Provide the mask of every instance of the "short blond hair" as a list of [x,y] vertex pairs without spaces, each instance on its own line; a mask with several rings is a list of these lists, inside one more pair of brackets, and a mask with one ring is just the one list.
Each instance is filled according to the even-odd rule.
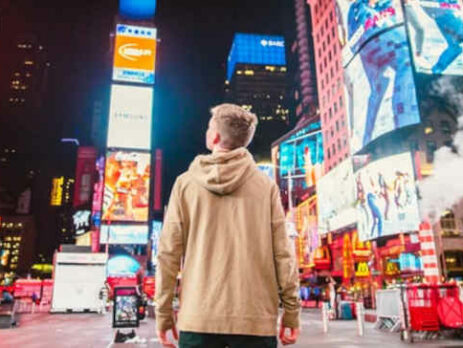
[[258,121],[257,116],[254,114],[235,104],[224,103],[211,108],[212,120],[216,121],[217,128],[221,138],[221,145],[231,150],[241,147],[247,147],[250,143],[254,135]]

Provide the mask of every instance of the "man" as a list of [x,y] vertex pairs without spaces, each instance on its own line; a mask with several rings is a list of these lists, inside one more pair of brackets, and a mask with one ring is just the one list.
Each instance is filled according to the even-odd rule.
[[156,315],[158,336],[164,347],[176,347],[167,338],[167,331],[171,330],[176,340],[177,333],[172,306],[176,278],[182,264],[182,281],[181,304],[178,316],[178,326],[180,330],[180,347],[237,348],[277,347],[276,336],[279,298],[284,309],[280,331],[280,339],[284,345],[296,343],[299,333],[299,317],[300,311],[297,267],[292,245],[285,231],[285,217],[280,200],[278,187],[263,173],[259,171],[251,155],[246,149],[253,137],[257,123],[255,115],[235,105],[223,104],[211,109],[212,114],[206,136],[206,146],[213,154],[197,156],[187,172],[177,178],[173,188],[159,244],[156,277]]

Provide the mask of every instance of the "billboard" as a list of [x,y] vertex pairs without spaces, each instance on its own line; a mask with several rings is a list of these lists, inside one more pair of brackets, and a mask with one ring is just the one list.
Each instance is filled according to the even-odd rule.
[[146,153],[123,151],[108,151],[106,159],[105,178],[102,218],[103,221],[133,221],[146,222],[148,218],[149,183],[150,177],[150,154]]
[[291,133],[272,148],[272,161],[275,169],[276,181],[279,185],[283,201],[285,205],[288,198],[287,192],[292,192],[292,197],[302,200],[309,189],[315,186],[317,181],[323,174],[324,167],[323,163],[324,159],[323,150],[323,140],[319,122],[315,122],[304,126]]
[[73,220],[73,224],[76,236],[80,236],[84,234],[89,231],[91,222],[91,211],[89,210],[78,210],[72,215]]
[[411,153],[403,153],[384,158],[370,163],[355,173],[356,203],[358,222],[359,239],[363,241],[404,232],[418,231],[420,220],[412,159]]
[[148,241],[148,227],[146,224],[138,225],[120,225],[110,224],[112,225],[102,224],[100,232],[100,244],[107,244],[109,240],[109,244],[139,244],[146,245]]
[[281,66],[286,65],[285,50],[285,42],[283,36],[236,33],[229,54],[227,64],[227,79],[230,80],[234,72],[237,63],[267,65],[277,65]]
[[431,74],[463,75],[463,51],[462,47],[463,39],[463,5],[461,0],[404,0],[405,11],[414,61],[417,72]]
[[316,188],[318,203],[318,226],[319,234],[323,234],[340,229],[349,225],[357,222],[357,214],[355,206],[356,197],[354,173],[351,159],[349,158],[342,162],[336,167],[318,180]]
[[97,152],[96,148],[92,147],[78,147],[77,157],[74,192],[73,202],[73,206],[76,207],[84,205],[89,204],[92,197],[92,188],[95,175],[94,174],[95,170],[94,167],[97,156]]
[[154,84],[155,78],[156,39],[156,28],[144,27],[122,24],[116,25],[116,34],[114,51],[113,72],[113,80],[118,81],[139,83],[148,84]]
[[56,177],[52,179],[52,185],[51,192],[50,205],[53,206],[60,206],[62,205],[63,197],[63,191],[64,177],[60,176],[62,177]]
[[150,87],[141,87],[118,85],[112,85],[111,92],[110,109],[107,140],[107,147],[138,149],[146,150],[151,148],[151,132],[153,99],[153,89]]
[[94,185],[93,189],[92,210],[92,216],[91,218],[92,222],[92,226],[99,227],[101,220],[101,211],[103,199],[104,179],[104,165],[105,163],[104,156],[100,156],[95,162],[95,169],[98,174],[98,178]]
[[158,249],[159,241],[161,234],[163,225],[161,221],[152,221],[152,233],[151,237],[152,241],[152,247],[151,249],[152,253],[151,257],[152,263],[152,265],[157,265],[157,261]]
[[348,104],[347,111],[349,117],[351,134],[351,150],[354,154],[383,134],[393,131],[399,128],[415,124],[420,122],[419,112],[405,29],[404,27],[396,27],[368,41],[345,69],[345,85]]
[[342,49],[343,64],[347,65],[352,58],[370,38],[389,29],[403,22],[403,15],[400,0],[364,1],[366,0],[336,0],[336,12],[338,23],[338,31]]
[[149,19],[154,17],[156,8],[156,0],[119,0],[119,11],[122,16],[132,19],[140,20],[141,19]]

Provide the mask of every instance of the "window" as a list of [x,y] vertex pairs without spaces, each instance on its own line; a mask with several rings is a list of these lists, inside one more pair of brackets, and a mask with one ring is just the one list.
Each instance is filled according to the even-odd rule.
[[331,155],[330,148],[327,149],[327,154],[329,160],[331,157]]
[[450,125],[448,121],[443,120],[443,121],[440,122],[441,130],[443,134],[451,134],[451,132]]
[[339,132],[339,120],[336,120],[336,131]]
[[329,111],[329,118],[331,121],[332,117],[332,110],[330,106]]
[[434,153],[436,150],[436,143],[433,141],[427,141],[426,144],[426,159],[428,163],[432,163],[434,159]]
[[339,138],[338,137],[337,143],[338,151],[341,151],[341,142]]
[[332,144],[332,153],[334,157],[336,153],[336,149],[335,144]]
[[329,17],[332,22],[333,19],[333,12],[330,12]]
[[459,231],[457,229],[456,220],[453,211],[449,210],[448,210],[441,216],[440,223],[442,229],[442,233],[443,237],[448,237],[457,236],[459,235]]
[[339,98],[339,106],[342,107],[343,107],[343,100],[341,95]]
[[334,78],[334,74],[333,67],[331,67],[330,70],[330,74],[331,78]]
[[334,40],[335,36],[335,27],[332,27],[332,37]]
[[331,49],[328,53],[328,59],[331,61],[332,60],[332,56]]
[[334,102],[334,113],[337,113],[338,109],[337,104],[337,102]]

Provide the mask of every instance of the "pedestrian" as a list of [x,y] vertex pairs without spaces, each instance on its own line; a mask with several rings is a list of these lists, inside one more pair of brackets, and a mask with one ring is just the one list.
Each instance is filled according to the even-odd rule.
[[[285,230],[285,215],[281,204],[278,187],[264,174],[259,171],[251,155],[246,148],[252,140],[257,124],[257,116],[234,104],[222,104],[213,108],[206,135],[206,144],[211,154],[197,156],[187,172],[178,177],[173,187],[159,243],[156,277],[156,307],[157,333],[163,347],[176,347],[166,336],[169,329],[177,340],[177,325],[180,331],[179,347],[241,347],[277,347],[277,326],[279,299],[283,306],[279,338],[284,345],[295,343],[299,335],[299,319],[300,311],[298,270],[292,244]],[[177,275],[182,265],[182,299],[177,323],[174,319],[172,304]]]
[[319,286],[317,285],[315,285],[312,289],[313,300],[314,299],[316,303],[315,306],[315,308],[319,308],[319,304],[321,295],[321,290]]

